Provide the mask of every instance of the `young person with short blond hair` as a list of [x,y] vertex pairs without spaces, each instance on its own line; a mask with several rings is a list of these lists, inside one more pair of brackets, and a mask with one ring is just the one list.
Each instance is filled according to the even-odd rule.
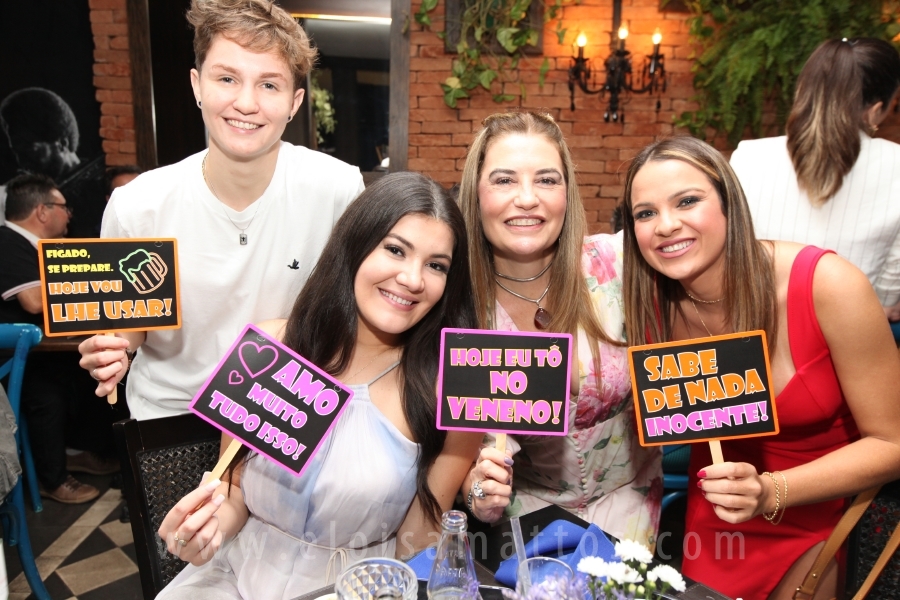
[[103,218],[103,238],[177,237],[183,328],[93,337],[81,344],[82,364],[98,381],[97,395],[107,395],[121,379],[130,364],[125,354],[139,349],[128,379],[127,398],[133,416],[140,420],[186,413],[189,401],[245,324],[276,316],[286,316],[339,216],[364,187],[359,169],[320,153],[281,141],[282,133],[305,99],[301,85],[316,56],[304,31],[289,14],[266,0],[193,0],[187,18],[194,28],[196,68],[190,71],[191,83],[209,135],[209,149],[171,165],[145,173],[113,194]]

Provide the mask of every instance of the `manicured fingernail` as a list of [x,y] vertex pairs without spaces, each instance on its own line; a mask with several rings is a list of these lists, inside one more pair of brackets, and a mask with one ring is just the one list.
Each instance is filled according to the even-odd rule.
[[702,482],[700,481],[697,482],[697,487],[702,489]]
[[506,457],[505,456],[504,461],[507,466],[513,466],[514,462],[512,458],[510,457]]
[[706,477],[706,473],[705,470],[700,470],[697,474],[698,477],[700,478],[704,478]]
[[220,494],[215,498],[212,501],[214,505],[219,506],[224,502],[225,498],[224,494]]
[[218,479],[214,479],[206,484],[204,488],[206,491],[211,492],[215,490],[221,483],[222,482]]

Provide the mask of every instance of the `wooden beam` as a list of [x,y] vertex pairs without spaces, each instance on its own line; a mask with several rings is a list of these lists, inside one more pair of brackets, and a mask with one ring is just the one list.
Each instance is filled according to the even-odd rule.
[[390,95],[389,144],[390,172],[407,171],[409,145],[408,144],[409,118],[410,49],[409,25],[411,17],[411,0],[391,0],[390,55]]
[[149,12],[147,0],[127,0],[126,6],[129,37],[129,50],[131,62],[132,97],[136,152],[138,166],[145,170],[155,168],[158,164],[157,155],[150,41]]

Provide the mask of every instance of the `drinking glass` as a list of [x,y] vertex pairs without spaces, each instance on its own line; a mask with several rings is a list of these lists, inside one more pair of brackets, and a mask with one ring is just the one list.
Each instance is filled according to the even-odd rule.
[[389,558],[365,558],[347,567],[338,577],[335,584],[335,591],[339,600],[371,600],[378,599],[417,600],[418,582],[415,572],[405,563]]
[[546,557],[533,557],[525,560],[518,566],[516,588],[518,594],[525,595],[533,588],[539,588],[545,591],[549,597],[553,597],[557,591],[562,595],[570,582],[574,579],[574,572],[567,564],[557,559]]

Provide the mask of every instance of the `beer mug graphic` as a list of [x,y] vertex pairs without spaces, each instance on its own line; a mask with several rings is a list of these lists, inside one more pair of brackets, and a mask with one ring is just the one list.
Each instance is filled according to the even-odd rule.
[[161,256],[154,252],[148,252],[143,249],[138,249],[119,261],[119,270],[141,295],[152,292],[162,285],[168,270],[166,265]]

